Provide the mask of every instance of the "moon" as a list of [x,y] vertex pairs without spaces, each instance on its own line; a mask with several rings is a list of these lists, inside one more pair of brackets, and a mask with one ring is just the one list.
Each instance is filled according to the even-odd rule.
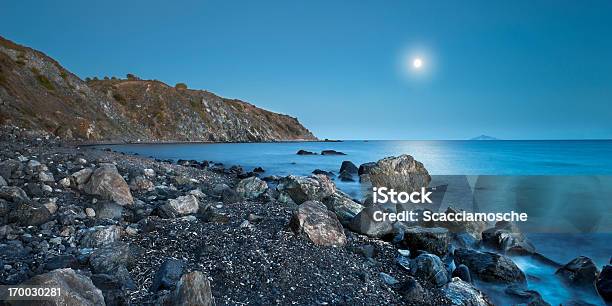
[[423,65],[424,64],[422,59],[417,57],[418,58],[413,59],[412,64],[413,68],[419,70],[417,69],[421,69]]

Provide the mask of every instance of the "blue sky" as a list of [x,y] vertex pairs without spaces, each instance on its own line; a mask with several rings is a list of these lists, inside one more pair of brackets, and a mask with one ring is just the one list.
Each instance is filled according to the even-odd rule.
[[[169,83],[186,82],[191,88],[206,89],[226,97],[243,99],[264,108],[294,116],[321,138],[357,139],[464,139],[483,134],[509,139],[557,139],[612,138],[612,1],[322,1],[55,1],[5,0],[0,3],[0,35],[45,52],[79,76],[123,76],[128,73]],[[413,55],[422,57],[425,64],[421,71],[414,72],[404,66],[402,60]]]

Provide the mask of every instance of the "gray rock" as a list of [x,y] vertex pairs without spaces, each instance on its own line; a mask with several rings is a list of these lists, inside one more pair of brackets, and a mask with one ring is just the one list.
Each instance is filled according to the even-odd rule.
[[449,305],[466,306],[490,306],[495,305],[490,302],[488,297],[481,292],[469,283],[462,280],[458,278],[453,278],[452,281],[445,285],[441,290],[442,294],[452,303]]
[[164,289],[172,289],[179,280],[182,274],[184,263],[180,260],[172,258],[165,260],[157,271],[154,277],[150,290],[154,292]]
[[23,165],[18,160],[10,159],[0,163],[0,176],[8,180],[8,179],[12,178],[15,173],[15,176],[19,176],[19,172],[23,169]]
[[193,271],[195,272],[188,273],[182,276],[177,284],[176,289],[173,293],[173,297],[171,305],[182,306],[200,305],[201,306],[211,306],[215,305],[214,299],[212,295],[210,283],[204,274],[198,271]]
[[293,176],[289,176],[282,178],[277,188],[281,192],[285,193],[298,205],[310,200],[321,201],[326,197],[333,195],[336,191],[336,188],[332,181],[326,175],[314,175],[309,177]]
[[48,171],[40,171],[38,174],[38,180],[41,182],[53,182],[55,181],[54,177],[52,173]]
[[358,174],[358,170],[357,166],[350,161],[343,161],[340,168],[339,173],[341,173],[344,171],[350,174]]
[[362,205],[354,201],[347,195],[340,191],[338,191],[333,194],[323,199],[322,203],[323,202],[329,210],[335,212],[337,216],[341,223],[347,224],[358,214],[365,208]]
[[10,219],[18,223],[23,226],[37,226],[45,223],[51,219],[51,214],[47,208],[43,205],[37,202],[29,201],[22,201],[17,204],[15,208],[11,213]]
[[415,160],[412,156],[403,154],[397,157],[389,157],[379,160],[374,167],[370,168],[369,176],[373,187],[386,187],[399,192],[402,191],[411,192],[427,186],[432,179],[423,165],[423,164]]
[[509,284],[523,284],[527,281],[525,275],[520,269],[511,259],[503,255],[491,252],[483,252],[466,249],[458,249],[454,251],[455,261],[458,265],[463,264],[469,268],[472,277],[476,277],[485,282]]
[[118,172],[116,167],[112,164],[100,164],[100,167],[94,170],[88,182],[84,186],[83,190],[89,194],[97,195],[104,199],[112,200],[121,205],[128,205],[133,204],[134,200],[130,192],[129,186],[123,178]]
[[377,163],[373,162],[369,162],[367,163],[361,164],[358,169],[358,175],[369,175],[371,169],[375,167]]
[[199,208],[199,201],[195,196],[191,195],[187,195],[185,196],[181,196],[175,199],[171,199],[167,201],[163,208],[167,215],[171,216],[169,217],[183,216],[197,213]]
[[129,267],[133,265],[137,256],[137,252],[124,242],[118,242],[99,248],[94,251],[89,258],[89,263],[94,273],[112,274],[121,267]]
[[[93,305],[91,306],[106,305],[101,291],[94,286],[90,278],[84,275],[77,273],[69,267],[65,269],[60,269],[36,276],[25,282],[23,285],[42,286],[52,288],[59,288],[62,293],[56,296],[45,298],[43,305],[55,305],[59,306],[68,305]],[[24,300],[11,301],[11,305],[30,305],[32,301]]]
[[6,180],[1,176],[0,177],[0,187],[5,186],[7,186],[8,185]]
[[80,243],[81,247],[90,248],[95,248],[111,244],[119,240],[121,236],[122,232],[122,228],[118,226],[114,225],[108,226],[97,226],[84,230]]
[[393,286],[398,284],[399,282],[397,279],[387,273],[381,272],[379,274],[380,277],[383,281],[385,283],[388,285]]
[[433,284],[439,287],[445,285],[448,281],[448,275],[443,263],[437,255],[424,253],[416,257],[411,263],[411,267],[410,271],[413,276],[417,277]]
[[82,188],[89,180],[93,172],[93,169],[89,168],[85,168],[83,169],[78,171],[72,174],[71,174],[70,178],[74,185],[79,187]]
[[404,229],[404,237],[402,244],[409,248],[413,253],[419,250],[423,250],[439,256],[443,256],[447,254],[449,250],[451,238],[448,229],[439,227],[428,228],[417,226]]
[[557,270],[555,273],[557,275],[569,283],[577,285],[592,285],[596,278],[598,274],[598,270],[596,266],[593,261],[589,258],[585,256],[579,256]]
[[111,201],[99,201],[92,206],[96,214],[96,218],[101,219],[111,219],[116,220],[121,219],[124,210],[123,206]]
[[482,232],[482,242],[484,246],[509,254],[516,255],[526,255],[535,253],[535,248],[520,231],[509,223],[498,222],[495,226]]
[[335,213],[329,211],[321,202],[315,201],[308,201],[301,204],[294,213],[290,222],[290,226],[295,233],[304,235],[316,245],[331,246],[341,246],[346,244],[346,237],[341,224],[338,220]]
[[11,201],[16,203],[23,202],[29,202],[29,198],[25,191],[24,192],[21,188],[14,186],[4,186],[0,187],[0,198]]
[[45,269],[48,270],[52,270],[66,268],[78,268],[79,264],[75,256],[73,255],[59,255],[61,256],[56,256],[49,259],[45,264]]
[[236,191],[242,198],[249,199],[256,199],[267,191],[268,187],[267,183],[257,177],[253,176],[248,178],[243,179],[238,183],[236,187]]
[[131,190],[136,191],[144,191],[151,190],[154,188],[154,184],[150,180],[143,176],[139,175],[139,176],[134,177],[130,182],[129,186]]
[[427,296],[426,292],[420,284],[412,277],[408,276],[405,281],[402,282],[397,290],[402,296],[404,300],[411,304],[420,305],[426,304],[426,300]]
[[378,238],[392,233],[394,229],[393,228],[393,223],[387,220],[381,221],[375,221],[373,216],[377,211],[381,211],[385,212],[390,210],[386,207],[376,205],[364,208],[360,213],[355,216],[349,224],[349,229],[355,232],[366,235],[370,237]]
[[341,171],[338,177],[341,181],[346,182],[353,182],[355,181],[351,173],[350,173],[346,171]]

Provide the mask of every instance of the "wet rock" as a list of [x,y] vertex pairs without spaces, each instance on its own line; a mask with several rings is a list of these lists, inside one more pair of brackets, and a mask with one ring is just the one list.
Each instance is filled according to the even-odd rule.
[[84,230],[80,242],[80,246],[87,248],[95,248],[111,244],[120,239],[122,232],[122,228],[118,226],[114,225],[108,226],[97,226],[90,228]]
[[457,277],[466,282],[471,283],[472,283],[472,281],[469,269],[468,267],[462,264],[461,264],[456,267],[456,269],[452,272],[452,276],[455,277]]
[[187,195],[185,196],[181,196],[175,199],[170,199],[163,207],[164,212],[170,217],[183,216],[197,213],[199,208],[199,201],[195,196],[191,195]]
[[341,246],[346,244],[346,238],[342,226],[338,220],[335,213],[328,210],[323,203],[316,201],[308,201],[301,204],[293,215],[289,225],[295,233],[304,235],[316,245],[329,246]]
[[442,286],[448,282],[448,277],[447,272],[442,262],[438,256],[431,254],[424,253],[418,256],[413,260],[411,262],[410,271],[412,275],[425,281],[430,282],[438,287]]
[[52,173],[48,171],[42,171],[38,173],[38,180],[41,182],[53,182],[55,181],[54,177]]
[[173,294],[173,297],[171,305],[182,306],[200,305],[203,306],[211,306],[215,305],[214,299],[212,295],[210,283],[203,273],[195,270],[194,272],[188,273],[182,276],[177,284],[176,289]]
[[300,155],[317,155],[317,153],[312,152],[304,150],[300,150],[295,154]]
[[[487,223],[483,221],[439,221],[435,222],[435,226],[447,228],[450,232],[455,234],[462,233],[467,233],[471,235],[478,240],[480,240],[481,235],[484,230],[488,227]],[[445,212],[447,214],[453,214],[462,212],[462,210],[453,208],[454,207],[448,207]]]
[[[550,304],[543,300],[542,296],[536,291],[532,290],[528,290],[523,286],[512,285],[506,288],[504,292],[509,295],[514,297],[520,300],[522,304],[520,305],[539,306],[551,306]],[[569,305],[568,303],[563,305]]]
[[368,163],[364,163],[359,166],[358,171],[357,173],[360,175],[369,174],[371,169],[375,167],[376,167],[376,162],[366,162]]
[[508,254],[519,255],[535,254],[535,248],[521,232],[510,223],[504,222],[498,222],[495,226],[482,232],[482,241],[483,245]]
[[256,167],[253,169],[253,173],[262,174],[260,173],[265,173],[265,170],[261,167]]
[[417,161],[410,155],[401,155],[397,157],[389,157],[379,160],[374,167],[370,168],[369,177],[373,187],[385,187],[399,191],[411,192],[427,186],[432,179],[423,165],[423,164]]
[[298,205],[310,200],[320,201],[329,196],[333,195],[336,191],[336,187],[326,175],[314,175],[309,177],[293,176],[289,176],[282,178],[277,188],[281,192],[285,193]]
[[341,151],[331,150],[322,150],[321,153],[321,155],[346,155],[346,153],[340,152]]
[[46,262],[45,267],[46,270],[52,270],[66,268],[72,268],[76,269],[79,265],[78,261],[74,255],[59,255],[61,256],[56,256],[51,258]]
[[604,300],[608,302],[612,302],[612,265],[605,265],[596,280],[596,288],[599,294]]
[[486,282],[510,284],[524,284],[526,281],[525,275],[511,259],[503,255],[491,252],[483,252],[466,249],[458,249],[454,251],[455,261],[458,265],[463,264],[469,268],[472,277],[476,277],[481,280]]
[[388,208],[381,206],[371,206],[365,208],[351,220],[348,227],[352,231],[372,237],[379,238],[391,234],[393,231],[393,223],[387,220],[381,221],[374,221],[374,213],[381,211],[385,212],[389,210]]
[[441,290],[442,294],[452,303],[449,305],[474,306],[490,306],[495,305],[490,302],[487,296],[474,287],[469,283],[462,280],[458,278],[453,278],[452,281],[445,285]]
[[423,250],[442,257],[448,253],[450,245],[450,235],[448,230],[440,227],[428,228],[416,226],[417,227],[409,227],[404,230],[404,237],[402,244],[407,247],[413,252],[419,250]]
[[11,220],[23,226],[37,226],[45,223],[51,219],[51,214],[47,208],[43,205],[36,202],[22,201],[17,204],[15,208],[11,213]]
[[[94,286],[90,278],[84,275],[77,273],[70,268],[56,270],[43,274],[35,276],[22,285],[43,286],[53,288],[60,288],[61,294],[57,296],[45,298],[45,305],[96,305],[105,305],[104,298],[101,291]],[[12,305],[29,305],[32,301],[23,300],[11,302]]]
[[0,187],[5,186],[9,185],[8,184],[6,180],[1,176],[0,177]]
[[179,280],[182,274],[184,263],[180,260],[172,258],[165,260],[157,271],[154,277],[150,290],[154,292],[164,289],[172,289]]
[[319,175],[325,175],[329,177],[333,177],[334,175],[334,173],[330,171],[327,171],[319,169],[316,169],[312,171],[312,174]]
[[134,177],[130,182],[129,186],[131,190],[136,191],[148,191],[153,190],[154,186],[153,182],[152,182],[148,179],[146,177],[142,176],[138,176]]
[[341,171],[343,172],[340,172],[339,176],[338,176],[341,181],[346,182],[354,182],[355,180],[353,178],[352,174],[346,171]]
[[257,177],[253,176],[242,180],[238,183],[236,187],[236,191],[242,198],[249,199],[256,199],[267,191],[268,187],[267,183]]
[[339,173],[341,173],[344,171],[345,171],[350,174],[358,174],[358,170],[357,166],[350,161],[343,161],[340,168]]
[[323,199],[323,202],[329,210],[335,212],[337,216],[341,223],[346,224],[351,221],[354,217],[362,211],[364,207],[360,204],[354,201],[347,195],[339,191]]
[[134,201],[128,185],[123,178],[118,172],[116,167],[112,164],[100,164],[100,167],[95,170],[91,175],[89,181],[85,184],[83,189],[86,193],[96,195],[108,200],[112,200],[121,205],[128,205],[133,204]]
[[585,256],[579,256],[557,270],[555,274],[559,276],[563,279],[569,283],[577,285],[592,285],[596,278],[598,274],[598,270],[593,261],[589,258]]

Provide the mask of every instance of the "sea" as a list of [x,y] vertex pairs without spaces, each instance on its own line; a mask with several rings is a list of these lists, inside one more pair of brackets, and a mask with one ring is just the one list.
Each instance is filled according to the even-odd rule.
[[[229,166],[240,165],[246,172],[260,166],[266,171],[262,176],[310,175],[315,168],[337,174],[342,162],[348,160],[358,166],[363,163],[376,161],[385,157],[407,154],[422,162],[432,177],[431,186],[440,186],[444,193],[434,209],[443,211],[449,206],[470,211],[493,212],[519,211],[528,213],[529,221],[519,225],[535,246],[537,251],[556,262],[563,264],[580,255],[591,257],[600,269],[612,260],[612,140],[528,140],[506,141],[497,140],[477,141],[435,141],[352,140],[336,142],[221,143],[139,144],[106,145],[100,146],[122,152],[161,159],[211,161]],[[546,301],[554,305],[564,304],[571,300],[580,300],[598,305],[603,303],[595,292],[566,285],[554,276],[554,268],[524,257],[516,257],[515,261],[529,277],[529,287],[540,292]],[[355,177],[355,182],[344,182],[334,178],[337,187],[357,200],[362,200],[370,191],[370,187]],[[347,155],[296,155],[298,149],[319,153],[324,150],[336,150]],[[509,302],[495,297],[494,302],[504,304]]]

